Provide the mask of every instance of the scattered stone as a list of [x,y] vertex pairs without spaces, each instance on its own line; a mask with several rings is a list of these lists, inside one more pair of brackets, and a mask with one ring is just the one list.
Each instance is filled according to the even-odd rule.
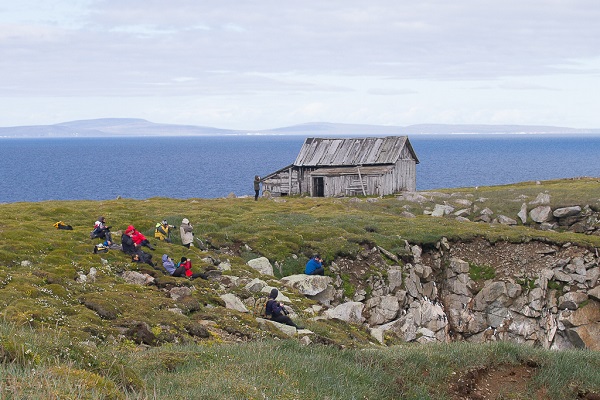
[[531,205],[546,205],[550,204],[550,195],[547,193],[539,193],[536,198],[536,199],[528,203]]
[[527,221],[527,205],[526,203],[522,203],[521,209],[517,215],[520,219],[523,224],[525,224]]
[[564,218],[568,217],[575,216],[581,213],[581,207],[579,206],[574,206],[570,207],[566,207],[555,209],[553,213],[553,216],[557,218]]
[[226,293],[228,294],[221,295],[220,297],[225,303],[225,307],[231,309],[244,313],[249,312],[248,310],[243,303],[238,297],[231,293]]
[[536,222],[541,223],[549,221],[552,217],[552,211],[550,207],[548,206],[538,206],[530,211],[529,214],[532,220]]
[[269,260],[265,257],[261,257],[247,261],[247,265],[256,270],[260,273],[264,275],[268,275],[273,276],[273,267]]

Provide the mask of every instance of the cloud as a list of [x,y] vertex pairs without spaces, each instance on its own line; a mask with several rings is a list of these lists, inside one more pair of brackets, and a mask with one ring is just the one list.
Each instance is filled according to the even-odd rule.
[[[543,92],[563,90],[563,84],[549,84],[543,77],[568,76],[570,82],[576,74],[597,83],[600,72],[600,3],[594,0],[538,0],[524,1],[459,0],[452,2],[444,0],[374,0],[367,3],[356,0],[286,2],[267,0],[258,2],[173,0],[168,2],[153,0],[80,0],[47,2],[40,0],[25,0],[0,6],[0,48],[5,62],[0,62],[0,87],[6,97],[180,97],[225,96],[236,111],[252,101],[273,101],[290,105],[282,114],[298,117],[306,105],[332,102],[322,117],[356,115],[357,104],[383,119],[394,114],[393,107],[388,113],[378,114],[383,98],[405,98],[407,104],[424,102],[424,92],[437,100],[449,95],[442,92],[457,82],[466,82],[492,97],[504,98],[494,90]],[[472,96],[473,103],[490,100],[463,89],[462,96]],[[466,118],[455,114],[439,112],[440,119]],[[336,112],[335,102],[351,108]]]

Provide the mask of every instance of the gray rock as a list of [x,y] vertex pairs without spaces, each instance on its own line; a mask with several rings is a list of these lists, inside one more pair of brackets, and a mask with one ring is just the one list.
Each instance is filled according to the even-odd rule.
[[553,212],[553,216],[557,218],[563,218],[573,216],[575,216],[581,213],[581,207],[579,206],[571,206],[573,207],[568,207],[558,208]]
[[465,217],[470,215],[470,210],[468,209],[462,209],[455,212],[454,213],[455,216],[460,217]]
[[248,310],[239,298],[233,294],[229,293],[222,295],[219,297],[225,302],[225,306],[226,308],[235,310],[241,312],[248,312]]
[[193,293],[192,292],[191,288],[187,287],[172,287],[169,292],[169,296],[174,300],[176,301],[180,299],[191,295]]
[[503,215],[499,215],[497,218],[499,223],[505,225],[517,225],[517,221],[513,219]]
[[362,312],[364,308],[364,304],[360,302],[348,302],[339,305],[333,309],[329,309],[324,312],[324,315],[332,319],[339,319],[346,322],[353,323],[362,324],[365,319],[362,315]]
[[314,275],[296,274],[298,275],[292,275],[285,277],[280,280],[283,285],[298,290],[301,294],[314,296],[325,290],[332,282],[331,277]]
[[296,335],[297,331],[295,327],[280,323],[271,320],[260,318],[256,318],[256,321],[260,324],[258,325],[264,326],[267,324],[269,324],[273,326],[288,336],[292,337]]
[[530,211],[529,214],[532,220],[536,222],[541,223],[549,221],[552,217],[551,213],[553,212],[549,206],[538,206]]
[[269,261],[266,257],[258,257],[260,258],[253,259],[248,261],[247,264],[248,265],[262,274],[267,275],[273,276],[273,267]]
[[490,216],[494,214],[494,212],[490,209],[486,207],[486,208],[483,209],[480,214],[483,215],[485,215]]
[[366,301],[365,308],[369,315],[367,322],[372,326],[381,325],[395,319],[398,313],[400,307],[399,302],[397,297],[388,295],[388,296],[373,297]]
[[453,207],[449,205],[444,205],[436,204],[432,213],[431,216],[435,217],[439,217],[450,214],[454,211],[454,207]]
[[153,277],[147,274],[143,274],[135,271],[125,271],[121,276],[125,281],[126,283],[144,286],[154,284],[155,280]]
[[535,200],[534,200],[528,203],[531,205],[546,205],[550,204],[550,194],[546,193],[539,193]]
[[268,284],[264,281],[259,279],[260,278],[255,278],[245,286],[245,289],[249,290],[251,292],[259,292]]
[[428,199],[422,195],[416,192],[406,192],[397,197],[398,200],[412,202],[422,203],[428,201]]
[[526,203],[523,203],[519,212],[517,215],[520,219],[523,224],[525,224],[527,221],[527,207]]

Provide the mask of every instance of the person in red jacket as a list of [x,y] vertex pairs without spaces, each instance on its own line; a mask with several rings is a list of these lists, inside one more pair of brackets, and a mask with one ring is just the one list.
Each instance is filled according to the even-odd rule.
[[181,261],[178,265],[178,269],[183,266],[185,272],[185,276],[191,279],[194,279],[199,277],[203,279],[208,279],[208,275],[201,273],[194,273],[192,270],[192,265],[191,260],[190,260],[185,257],[181,257]]
[[145,246],[151,249],[151,250],[155,250],[155,249],[143,234],[134,228],[135,227],[131,225],[126,229],[126,233],[129,232],[133,232],[131,236],[134,242],[137,247]]

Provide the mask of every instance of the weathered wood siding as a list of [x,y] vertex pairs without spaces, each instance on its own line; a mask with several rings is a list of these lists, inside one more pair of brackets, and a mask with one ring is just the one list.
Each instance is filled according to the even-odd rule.
[[291,195],[295,195],[300,194],[299,181],[299,169],[294,167],[290,167],[276,172],[263,179],[263,184],[262,188],[263,192],[269,192],[272,196]]
[[305,195],[312,196],[321,195],[326,197],[356,195],[389,195],[403,191],[416,191],[416,164],[419,162],[407,136],[377,138],[333,139],[307,138],[294,163],[263,178],[263,191],[267,191],[274,195]]

